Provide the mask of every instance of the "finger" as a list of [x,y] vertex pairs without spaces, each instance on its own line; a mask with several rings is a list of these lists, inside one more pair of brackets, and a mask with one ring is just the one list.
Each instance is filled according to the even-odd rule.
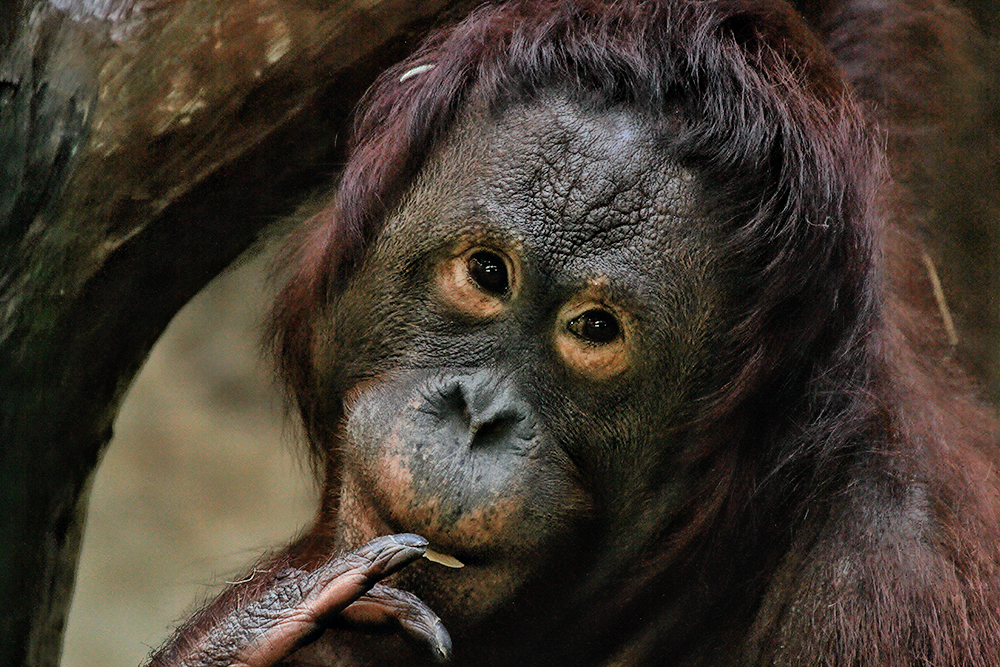
[[442,663],[450,660],[452,647],[451,638],[440,619],[423,601],[411,593],[383,585],[377,584],[363,596],[342,611],[339,617],[346,623],[359,626],[397,625],[412,640],[427,647],[437,662]]
[[364,594],[381,579],[397,571],[425,553],[428,541],[418,535],[402,534],[378,538],[355,551],[334,557],[314,570],[304,570],[291,566],[256,572],[254,576],[228,589],[208,607],[177,632],[150,660],[149,667],[269,667],[318,635],[324,625],[323,620],[334,616]]
[[318,569],[303,576],[301,572],[292,573],[289,586],[277,586],[259,601],[264,605],[263,613],[271,615],[261,633],[238,655],[238,661],[248,667],[265,667],[279,661],[317,635],[316,630],[323,624],[323,620],[337,614],[368,591],[381,579],[392,574],[422,556],[426,550],[427,540],[412,533],[379,537],[355,551],[334,557]]
[[366,593],[380,580],[391,575],[424,555],[428,544],[425,538],[411,534],[400,534],[380,537],[354,551],[333,558],[312,573],[311,591],[304,596],[302,604],[316,620],[337,613]]

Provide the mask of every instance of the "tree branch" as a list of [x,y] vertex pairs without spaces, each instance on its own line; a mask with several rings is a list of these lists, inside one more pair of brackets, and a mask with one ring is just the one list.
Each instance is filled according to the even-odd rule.
[[429,28],[469,9],[470,2],[263,0],[41,0],[5,3],[0,11],[0,299],[0,443],[0,598],[0,664],[57,665],[79,548],[89,480],[107,442],[120,401],[156,339],[179,308],[256,239],[269,222],[292,211],[305,193],[332,177],[351,109],[377,73],[406,54]]

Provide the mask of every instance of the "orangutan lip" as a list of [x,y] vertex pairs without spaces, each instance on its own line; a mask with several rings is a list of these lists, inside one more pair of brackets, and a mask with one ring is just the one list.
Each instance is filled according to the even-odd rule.
[[441,553],[429,547],[428,547],[425,552],[423,557],[431,561],[450,568],[462,568],[465,566],[463,562],[450,555]]

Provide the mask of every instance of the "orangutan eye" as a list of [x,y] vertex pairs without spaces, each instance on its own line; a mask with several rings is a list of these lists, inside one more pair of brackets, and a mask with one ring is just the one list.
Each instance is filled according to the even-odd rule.
[[467,266],[469,275],[476,285],[486,292],[498,296],[505,296],[510,291],[510,286],[507,266],[503,258],[493,252],[482,250],[476,252],[469,257]]
[[439,295],[447,306],[461,314],[480,319],[495,317],[504,311],[518,292],[519,285],[516,255],[476,246],[463,252],[454,254],[439,265],[436,281]]
[[605,345],[616,340],[620,334],[620,327],[616,318],[607,311],[599,309],[591,309],[570,321],[567,326],[574,335],[590,343],[597,345]]

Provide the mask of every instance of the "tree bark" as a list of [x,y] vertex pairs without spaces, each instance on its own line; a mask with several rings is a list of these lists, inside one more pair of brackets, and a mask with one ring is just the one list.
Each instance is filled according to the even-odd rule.
[[0,664],[57,665],[84,520],[89,481],[109,438],[119,402],[155,341],[178,308],[260,236],[269,222],[292,211],[306,192],[331,178],[352,108],[379,71],[404,56],[431,27],[469,10],[472,2],[378,0],[8,0],[0,5],[0,370],[0,584]]

